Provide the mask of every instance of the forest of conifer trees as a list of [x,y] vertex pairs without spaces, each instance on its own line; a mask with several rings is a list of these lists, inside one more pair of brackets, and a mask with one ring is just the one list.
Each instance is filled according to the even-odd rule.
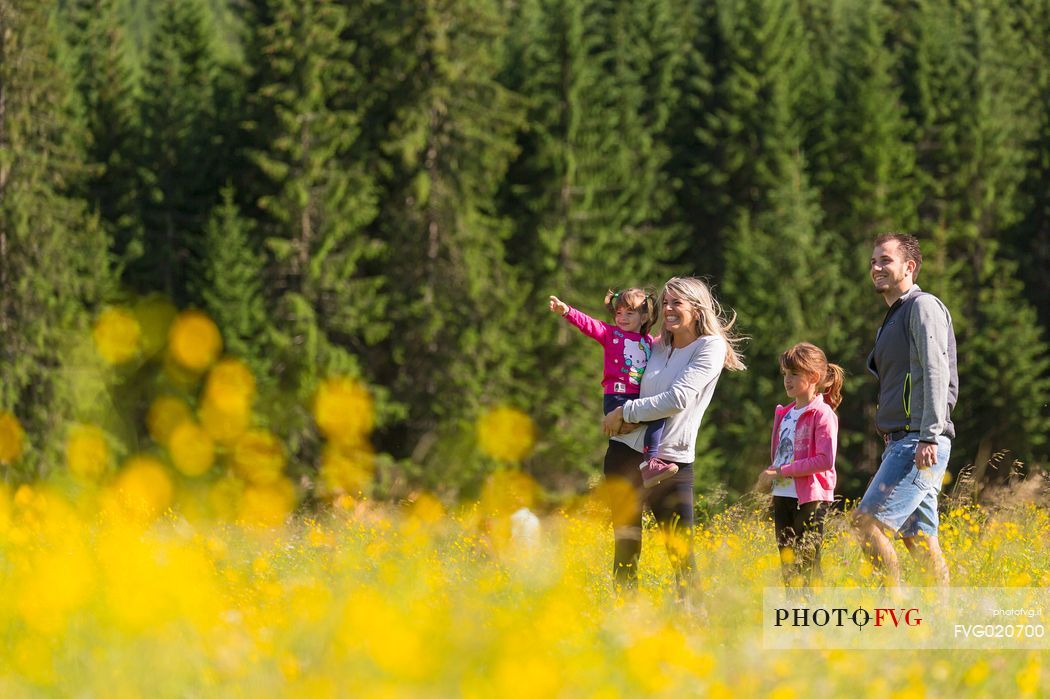
[[24,424],[30,454],[13,481],[50,471],[69,422],[93,418],[127,445],[142,437],[97,413],[105,403],[140,416],[146,408],[129,387],[142,379],[128,368],[85,380],[83,338],[103,308],[156,294],[215,318],[228,352],[246,360],[259,385],[258,419],[283,439],[300,469],[316,464],[321,444],[304,403],[325,375],[360,376],[377,399],[375,443],[390,497],[413,487],[468,493],[496,465],[474,447],[474,420],[487,406],[513,404],[535,420],[539,442],[521,467],[551,490],[579,490],[600,470],[600,349],[546,310],[550,293],[600,318],[605,289],[626,285],[658,286],[671,275],[702,275],[737,316],[749,370],[723,375],[698,443],[697,488],[708,493],[741,494],[766,464],[773,407],[784,399],[776,355],[796,341],[814,341],[847,370],[838,467],[843,495],[856,497],[874,470],[881,446],[872,424],[876,385],[863,364],[885,309],[866,272],[873,236],[893,229],[917,234],[926,254],[919,283],[946,301],[958,334],[961,389],[951,470],[992,462],[1006,464],[983,478],[1004,479],[1012,461],[1034,469],[1050,454],[1050,0],[250,0],[0,0],[0,405]]

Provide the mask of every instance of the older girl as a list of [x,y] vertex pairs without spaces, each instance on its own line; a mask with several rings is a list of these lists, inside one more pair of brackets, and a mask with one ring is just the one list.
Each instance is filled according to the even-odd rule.
[[812,583],[814,577],[820,578],[820,552],[825,517],[833,499],[837,477],[835,466],[837,443],[838,419],[834,409],[842,402],[843,369],[837,365],[828,363],[824,352],[813,344],[802,342],[781,353],[779,360],[786,394],[795,401],[787,406],[778,405],[775,412],[771,442],[772,463],[764,473],[774,477],[773,498],[774,528],[782,564],[782,575],[785,586]]

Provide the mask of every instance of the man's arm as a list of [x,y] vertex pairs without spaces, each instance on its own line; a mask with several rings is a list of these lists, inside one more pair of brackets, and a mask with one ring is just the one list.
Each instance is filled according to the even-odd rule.
[[924,296],[916,300],[912,309],[909,328],[915,353],[922,372],[923,384],[923,409],[919,426],[919,438],[921,442],[936,443],[936,439],[944,432],[949,418],[948,398],[950,379],[950,362],[948,354],[948,335],[951,330],[947,311],[934,297]]

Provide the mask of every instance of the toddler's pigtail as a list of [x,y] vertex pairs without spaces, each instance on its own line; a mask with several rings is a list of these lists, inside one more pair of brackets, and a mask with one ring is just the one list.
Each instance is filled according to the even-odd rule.
[[656,308],[655,295],[649,288],[644,291],[645,296],[641,305],[642,309],[646,315],[646,318],[642,324],[640,332],[644,335],[648,334],[656,319]]

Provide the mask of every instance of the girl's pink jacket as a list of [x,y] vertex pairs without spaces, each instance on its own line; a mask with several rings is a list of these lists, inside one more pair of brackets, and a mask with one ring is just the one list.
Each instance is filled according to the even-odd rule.
[[[794,437],[794,460],[781,468],[781,475],[793,477],[799,504],[815,501],[832,501],[837,480],[835,465],[837,446],[838,418],[835,412],[824,400],[822,395],[818,394],[799,416]],[[779,430],[783,417],[793,407],[777,405],[771,440],[771,463],[777,451],[779,440]]]

